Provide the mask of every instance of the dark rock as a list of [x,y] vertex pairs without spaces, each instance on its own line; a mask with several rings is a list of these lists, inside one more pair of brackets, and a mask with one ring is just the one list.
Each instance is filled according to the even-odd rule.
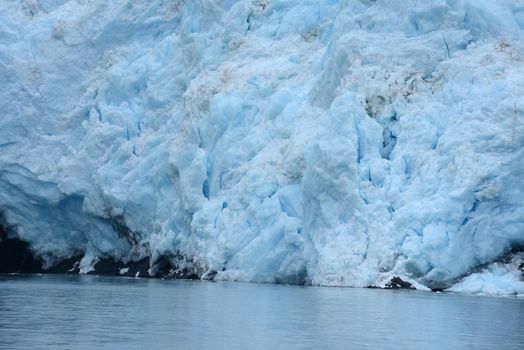
[[61,273],[68,274],[78,274],[79,272],[79,266],[81,258],[81,256],[76,256],[68,259],[64,260],[53,266],[45,270],[46,273],[61,274]]
[[138,277],[151,277],[149,273],[149,257],[136,262],[132,262],[124,263],[121,261],[117,261],[111,258],[103,259],[97,262],[94,266],[94,270],[87,274],[93,274],[105,276],[115,276]]
[[150,262],[150,258],[145,258],[141,260],[136,262],[132,262],[128,263],[126,267],[130,270],[126,273],[120,274],[124,276],[141,277],[152,277],[149,273]]
[[412,284],[403,280],[399,277],[395,276],[388,282],[386,284],[384,288],[387,289],[416,289]]
[[101,259],[103,260],[99,260],[93,267],[95,269],[87,274],[108,275],[110,275],[108,276],[115,275],[113,276],[119,275],[120,269],[124,268],[124,264],[120,261],[116,261],[112,259]]

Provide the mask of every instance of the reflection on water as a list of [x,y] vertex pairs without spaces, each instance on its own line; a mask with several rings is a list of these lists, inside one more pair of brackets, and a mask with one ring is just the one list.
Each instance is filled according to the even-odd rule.
[[316,348],[409,349],[524,349],[524,299],[497,298],[409,291],[389,291],[368,289],[295,287],[273,285],[130,279],[87,276],[0,276],[0,349],[36,349],[41,348],[64,349],[236,349]]

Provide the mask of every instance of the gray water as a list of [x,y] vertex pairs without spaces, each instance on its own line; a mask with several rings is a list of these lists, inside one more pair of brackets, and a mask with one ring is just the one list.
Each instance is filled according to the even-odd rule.
[[165,281],[153,279],[132,279],[86,276],[29,275],[25,276],[0,276],[0,349],[7,349],[280,349],[293,348],[358,349],[524,349],[524,299],[484,297],[454,294],[366,289],[298,287],[256,284],[177,281]]

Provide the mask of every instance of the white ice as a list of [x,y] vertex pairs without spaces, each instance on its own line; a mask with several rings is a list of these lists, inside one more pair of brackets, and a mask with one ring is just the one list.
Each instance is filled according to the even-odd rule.
[[468,293],[486,295],[499,295],[504,296],[513,295],[521,297],[524,297],[524,282],[522,279],[522,272],[501,263],[494,263],[479,272],[469,275],[448,289],[448,291],[455,292]]

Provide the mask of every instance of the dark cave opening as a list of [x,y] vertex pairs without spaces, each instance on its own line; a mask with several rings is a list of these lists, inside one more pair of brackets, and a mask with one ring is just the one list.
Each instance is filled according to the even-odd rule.
[[43,268],[41,262],[33,256],[28,243],[14,237],[11,237],[8,233],[8,229],[2,224],[0,224],[0,273],[39,273],[43,272]]

